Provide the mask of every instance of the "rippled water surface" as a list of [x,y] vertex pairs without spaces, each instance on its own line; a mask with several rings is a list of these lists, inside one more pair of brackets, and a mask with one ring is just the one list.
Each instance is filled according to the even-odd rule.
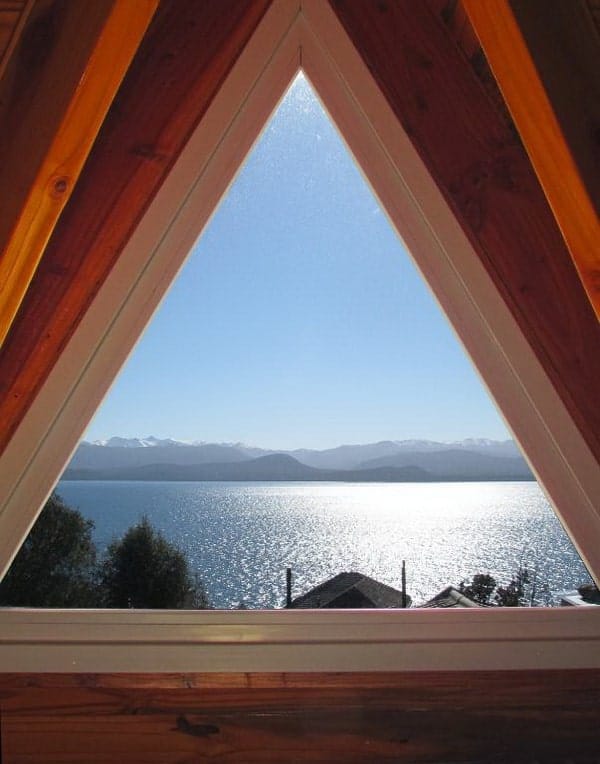
[[101,548],[146,514],[154,526],[185,550],[192,566],[202,576],[213,605],[223,608],[234,607],[242,601],[249,607],[267,608],[282,605],[285,593],[285,567],[294,568],[294,596],[343,570],[357,570],[400,589],[402,559],[407,560],[408,588],[416,604],[478,572],[490,572],[502,581],[509,579],[523,557],[529,565],[536,563],[540,579],[546,580],[554,593],[589,580],[584,567],[536,482],[379,484],[298,483],[62,482],[57,489],[66,501],[95,522],[95,539]]

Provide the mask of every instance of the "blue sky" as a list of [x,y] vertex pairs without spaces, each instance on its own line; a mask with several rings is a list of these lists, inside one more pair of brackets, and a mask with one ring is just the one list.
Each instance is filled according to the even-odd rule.
[[256,145],[86,433],[87,439],[103,439],[113,435],[171,437],[183,440],[242,442],[271,448],[324,447],[389,439],[425,438],[448,441],[471,437],[505,438],[509,435],[465,353],[305,79],[298,77]]

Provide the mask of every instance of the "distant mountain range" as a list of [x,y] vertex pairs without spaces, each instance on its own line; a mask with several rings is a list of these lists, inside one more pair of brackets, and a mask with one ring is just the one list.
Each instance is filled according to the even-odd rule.
[[359,470],[333,470],[317,469],[303,464],[287,454],[272,454],[240,462],[230,462],[195,464],[154,464],[135,467],[100,470],[70,469],[65,478],[76,480],[94,479],[106,480],[215,481],[336,481],[359,482],[416,482],[431,481],[437,479],[425,471],[415,466],[395,467],[383,467]]
[[533,475],[514,442],[472,439],[451,443],[418,440],[388,441],[362,445],[346,445],[324,450],[299,449],[288,451],[274,451],[240,444],[195,442],[191,444],[169,439],[114,437],[104,442],[81,442],[62,478],[74,480],[211,480],[234,481],[272,480],[378,482],[436,481],[447,480],[533,480]]

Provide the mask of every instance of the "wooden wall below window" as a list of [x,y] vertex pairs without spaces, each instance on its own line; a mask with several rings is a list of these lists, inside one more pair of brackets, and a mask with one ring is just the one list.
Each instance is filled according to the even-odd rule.
[[65,762],[242,762],[478,762],[526,764],[545,762],[593,763],[599,761],[598,734],[600,719],[600,671],[457,672],[341,674],[205,674],[83,675],[21,674],[0,676],[0,700],[2,716],[2,762],[55,763]]

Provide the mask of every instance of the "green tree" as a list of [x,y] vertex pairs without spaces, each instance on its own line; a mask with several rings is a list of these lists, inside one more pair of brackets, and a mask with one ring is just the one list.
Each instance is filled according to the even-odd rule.
[[512,607],[535,606],[541,603],[547,606],[551,604],[551,593],[547,582],[538,580],[537,570],[535,566],[530,568],[521,563],[510,580],[505,586],[497,585],[496,580],[489,574],[475,574],[471,581],[463,580],[458,587],[460,592],[475,602],[485,605],[495,605],[501,607]]
[[471,581],[463,580],[459,585],[458,589],[462,594],[473,601],[483,605],[487,605],[491,604],[491,597],[497,585],[495,578],[489,574],[478,574],[474,575]]
[[526,595],[526,588],[531,582],[531,573],[528,569],[520,565],[514,576],[505,587],[498,586],[494,600],[500,607],[516,607],[525,606],[529,604],[533,605],[534,596],[529,599]]
[[0,586],[0,605],[57,608],[98,607],[98,591],[95,579],[96,550],[92,538],[93,522],[84,518],[79,511],[69,508],[58,495],[52,494],[27,537]]
[[140,523],[130,528],[120,540],[113,541],[108,547],[101,568],[100,580],[106,606],[117,608],[207,608],[209,604],[201,582],[191,576],[186,558],[180,550],[152,527],[145,516]]

